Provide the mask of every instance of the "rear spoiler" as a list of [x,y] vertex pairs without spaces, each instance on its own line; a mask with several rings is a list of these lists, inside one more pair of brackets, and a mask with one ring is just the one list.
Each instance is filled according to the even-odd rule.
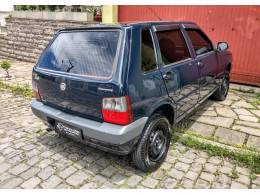
[[64,28],[57,31],[56,33],[60,32],[69,31],[88,30],[103,29],[120,29],[124,26],[120,25],[115,24],[117,25],[98,24],[91,24],[89,25],[84,26],[70,27]]

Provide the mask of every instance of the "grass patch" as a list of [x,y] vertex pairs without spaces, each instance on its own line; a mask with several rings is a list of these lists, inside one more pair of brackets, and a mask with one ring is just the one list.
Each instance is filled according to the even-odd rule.
[[235,88],[230,89],[230,90],[235,92],[238,91],[236,92],[249,93],[255,93],[255,90],[251,88],[249,89]]
[[13,94],[22,96],[23,97],[28,98],[32,98],[34,96],[33,93],[33,92],[30,86],[28,85],[11,85],[7,83],[0,80],[0,89],[4,89],[12,92]]
[[175,132],[183,133],[187,131],[193,122],[190,120],[186,118],[176,124],[172,127],[172,131]]
[[[194,122],[188,119],[183,119],[185,120],[181,121],[172,127],[172,133],[174,134],[181,135],[179,134],[184,134],[192,137],[196,137],[202,139],[211,141],[220,143],[221,144],[225,144],[225,145],[233,147],[244,150],[248,150],[252,152],[260,152],[255,148],[247,146],[243,144],[244,145],[233,144],[220,140],[216,137],[206,136],[196,132],[189,130],[189,128],[193,123]],[[172,137],[172,141],[173,143],[177,141],[178,141],[178,136],[176,137],[175,135]]]
[[201,150],[205,151],[210,154],[210,155],[215,156],[227,157],[236,161],[242,165],[244,165],[249,168],[254,172],[256,173],[260,173],[260,153],[258,152],[253,152],[249,151],[241,150],[241,152],[231,150],[215,145],[197,140],[191,136],[187,135],[188,136],[174,136],[177,141],[182,144],[192,148]]
[[251,104],[256,107],[259,106],[260,106],[260,93],[255,92],[255,90],[253,89],[246,90],[244,89],[238,88],[240,89],[229,89],[234,92],[238,91],[236,92],[248,93],[255,94],[256,96],[254,100],[250,101],[250,105]]
[[250,103],[254,105],[252,106],[259,106],[260,104],[260,94],[257,94],[257,98],[256,96],[255,100],[254,100]]
[[237,172],[235,167],[234,167],[231,172],[230,176],[232,179],[236,179],[239,178],[238,172]]
[[[172,132],[173,134],[172,139],[172,143],[178,142],[184,145],[195,149],[202,150],[206,152],[212,156],[217,156],[226,157],[236,161],[237,163],[247,167],[251,169],[255,173],[260,174],[260,151],[254,148],[243,145],[239,145],[235,144],[225,143],[213,137],[206,137],[196,132],[190,131],[188,130],[190,126],[193,122],[188,119],[184,119],[184,120],[178,123],[172,127]],[[231,176],[236,178],[235,169]],[[257,94],[257,99],[258,97],[260,101],[260,94]],[[214,141],[216,144],[215,146]]]
[[234,147],[238,149],[244,150],[248,150],[248,151],[256,153],[259,152],[256,148],[250,147],[243,144],[244,145],[233,144],[226,142],[221,141],[217,138],[213,137],[204,136],[195,132],[188,131],[184,133],[187,135],[188,135],[202,139],[211,141],[215,142],[229,146]]

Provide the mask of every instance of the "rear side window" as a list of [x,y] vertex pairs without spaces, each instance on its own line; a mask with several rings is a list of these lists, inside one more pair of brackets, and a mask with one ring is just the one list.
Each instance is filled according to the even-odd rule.
[[148,30],[142,30],[142,38],[141,59],[142,63],[141,65],[142,71],[146,72],[149,71],[155,70],[157,67],[155,53],[153,42],[150,31]]
[[170,30],[168,31],[161,31],[157,32],[157,37],[158,39],[161,52],[162,60],[164,64],[165,65],[173,63],[187,59],[191,57],[187,46],[183,36],[180,30]]
[[207,36],[201,31],[197,29],[188,29],[186,30],[194,48],[197,55],[199,55],[213,50],[213,48],[211,42]]
[[106,78],[111,76],[115,62],[116,55],[120,32],[118,31],[78,31],[74,32],[64,32],[58,35],[51,45],[47,48],[40,58],[38,63],[38,67],[50,70],[65,72],[87,76],[100,77]]

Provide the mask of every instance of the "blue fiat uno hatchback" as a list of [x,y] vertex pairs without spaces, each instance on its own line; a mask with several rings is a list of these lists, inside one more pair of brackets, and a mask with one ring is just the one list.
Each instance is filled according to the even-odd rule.
[[64,29],[59,31],[43,52],[33,70],[33,88],[36,99],[31,104],[32,112],[44,121],[52,129],[61,134],[88,145],[106,151],[123,155],[131,154],[133,161],[137,167],[144,171],[154,170],[159,167],[166,157],[170,142],[171,126],[179,121],[205,100],[210,97],[220,101],[226,98],[229,87],[229,75],[232,65],[232,56],[226,42],[220,42],[214,47],[208,36],[193,22],[164,22],[144,22],[113,25],[100,25],[88,27]]

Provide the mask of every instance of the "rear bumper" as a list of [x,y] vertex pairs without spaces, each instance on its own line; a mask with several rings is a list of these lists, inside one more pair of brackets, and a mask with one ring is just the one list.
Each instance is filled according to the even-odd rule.
[[32,101],[31,106],[32,111],[36,116],[45,121],[49,121],[52,120],[62,122],[71,126],[82,130],[83,135],[81,140],[76,140],[81,142],[101,149],[110,152],[120,154],[127,154],[130,152],[140,136],[148,118],[149,117],[143,117],[126,126],[122,126],[103,122],[103,123],[72,115],[46,105],[38,101]]

